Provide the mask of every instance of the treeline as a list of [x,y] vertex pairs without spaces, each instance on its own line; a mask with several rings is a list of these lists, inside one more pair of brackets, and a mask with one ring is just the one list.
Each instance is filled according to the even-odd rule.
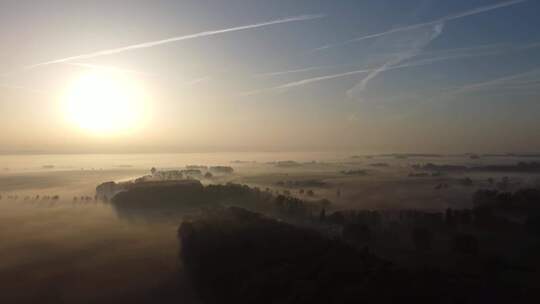
[[[140,211],[144,210],[147,214],[151,211],[174,214],[197,209],[225,206],[236,206],[293,220],[308,220],[314,217],[323,208],[327,208],[331,204],[328,200],[312,201],[306,201],[287,195],[276,195],[269,189],[264,190],[234,183],[203,185],[198,180],[186,180],[181,182],[155,182],[137,183],[131,184],[122,191],[120,191],[112,197],[111,202],[119,212]],[[116,189],[114,185],[107,183],[107,188]],[[144,212],[140,214],[144,216]]]
[[443,172],[463,172],[467,171],[480,172],[506,172],[529,173],[533,173],[540,172],[540,162],[518,162],[517,164],[509,165],[496,165],[474,166],[470,167],[461,165],[449,165],[445,164],[441,165],[431,163],[423,164],[418,164],[412,165],[412,168],[418,170],[432,171]]
[[[411,268],[405,269],[378,257],[366,249],[358,249],[337,238],[327,238],[313,230],[295,226],[238,208],[213,209],[200,217],[183,223],[179,228],[178,237],[181,244],[180,258],[197,291],[204,303],[310,303],[397,303],[402,302],[425,303],[525,303],[532,300],[530,292],[507,282],[496,274],[491,272],[479,277],[432,269]],[[366,221],[372,217],[366,214],[356,215],[362,217],[367,216]],[[418,231],[418,239],[423,239],[422,232]],[[467,243],[467,239],[463,239],[462,243]]]

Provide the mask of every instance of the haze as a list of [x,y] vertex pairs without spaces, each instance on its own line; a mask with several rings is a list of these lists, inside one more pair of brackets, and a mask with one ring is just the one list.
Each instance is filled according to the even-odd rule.
[[540,303],[540,0],[189,0],[0,0],[0,303],[115,303],[259,304],[398,303]]
[[[0,122],[3,153],[36,152],[44,153],[125,152],[354,150],[372,152],[420,151],[441,152],[535,152],[540,150],[537,119],[540,109],[537,102],[540,59],[540,37],[537,1],[343,1],[335,2],[291,1],[113,1],[74,2],[70,1],[9,1],[2,1],[0,13],[2,48],[0,52]],[[64,101],[76,84],[90,73],[98,73],[123,79],[129,86],[114,84],[113,102],[105,102],[90,109],[81,106],[86,117],[74,116],[68,111]],[[144,108],[134,115],[128,103],[118,103],[118,94],[144,96]],[[90,86],[77,94],[98,90]],[[111,120],[121,125],[111,129]]]

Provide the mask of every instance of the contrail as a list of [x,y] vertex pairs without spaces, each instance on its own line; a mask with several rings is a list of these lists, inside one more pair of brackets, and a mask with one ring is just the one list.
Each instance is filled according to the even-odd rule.
[[322,18],[326,16],[323,15],[303,15],[275,20],[267,22],[253,24],[217,30],[207,31],[160,40],[141,43],[118,48],[111,49],[93,52],[91,53],[73,56],[44,62],[25,67],[26,69],[30,69],[47,65],[67,62],[75,60],[87,59],[129,51],[139,49],[148,48],[160,45],[186,40],[210,36],[232,32],[240,31],[257,28],[286,23],[304,21]]
[[378,33],[368,35],[356,38],[342,43],[336,44],[327,45],[311,50],[314,51],[318,51],[322,50],[346,45],[360,41],[364,40],[383,36],[394,33],[406,31],[422,27],[439,23],[443,23],[449,21],[466,17],[479,14],[493,10],[506,7],[511,6],[522,3],[529,0],[513,0],[496,4],[480,7],[456,14],[449,15],[432,21],[410,25],[401,27]]
[[[443,95],[450,96],[455,96],[455,95],[490,87],[503,88],[506,83],[512,85],[511,81],[518,80],[522,78],[530,76],[534,76],[540,72],[540,68],[536,68],[529,71],[502,77],[487,81],[470,84],[463,86],[447,92]],[[535,85],[535,81],[539,81],[538,78],[533,78],[531,83],[524,83],[530,85]],[[519,81],[513,84],[521,84]]]
[[489,11],[514,5],[528,1],[529,0],[514,0],[510,1],[502,2],[501,3],[490,5],[485,6],[474,9],[464,12],[458,14],[452,15],[442,18],[441,22],[442,21],[447,21],[461,18],[469,16],[483,13]]
[[313,71],[325,69],[336,68],[334,67],[345,66],[343,65],[329,65],[325,66],[316,66],[298,69],[289,70],[273,72],[264,73],[253,75],[256,77],[270,77],[283,75],[299,73],[311,71]]
[[[135,70],[119,68],[118,67],[98,65],[81,63],[64,62],[63,64],[71,66],[80,67],[90,69],[103,70],[121,73],[124,73],[144,76],[149,77],[158,77],[160,76],[148,73]],[[209,76],[201,77],[187,81],[185,81],[180,85],[187,86],[194,86],[211,79]]]
[[212,78],[208,76],[204,76],[206,77],[202,77],[198,78],[182,83],[183,86],[193,86],[197,85],[206,81],[208,81]]
[[[529,88],[538,89],[537,83],[540,84],[540,80],[538,76],[540,73],[540,69],[538,67],[528,71],[515,74],[509,75],[486,81],[467,84],[461,86],[448,88],[444,90],[440,94],[429,99],[428,102],[432,102],[436,100],[441,100],[457,96],[461,94],[488,89],[493,89],[508,90],[517,89],[521,85],[520,89],[524,89]],[[520,79],[529,77],[530,76],[537,76],[532,78],[532,80],[519,81]]]
[[154,76],[154,75],[147,73],[139,71],[129,69],[125,69],[111,66],[98,65],[82,63],[66,62],[64,62],[64,64],[72,66],[85,68],[90,69],[100,70],[115,71],[113,72],[132,74],[138,75],[149,76]]
[[[396,70],[400,69],[424,66],[439,62],[465,58],[496,55],[504,53],[505,50],[500,50],[495,49],[491,50],[486,50],[485,52],[473,53],[455,54],[423,59],[396,65],[387,65],[384,71]],[[334,74],[310,78],[288,83],[278,86],[260,90],[247,92],[242,94],[244,96],[248,96],[266,92],[281,90],[297,87],[321,81],[345,77],[365,73],[371,73],[379,70],[376,68],[374,69],[362,69],[338,74]],[[448,52],[459,51],[463,51],[487,48],[491,46],[479,46],[481,47],[462,48],[456,49],[444,50],[441,52],[450,51]],[[517,49],[532,47],[540,47],[540,43],[536,43],[530,44]]]
[[[493,56],[515,51],[522,51],[540,47],[540,42],[534,42],[520,45],[493,44],[459,48],[449,49],[445,49],[437,51],[425,52],[420,53],[417,55],[426,55],[433,56],[413,61],[403,62],[407,59],[398,60],[392,64],[386,64],[378,68],[364,69],[347,72],[343,73],[327,75],[295,81],[278,86],[252,91],[245,92],[240,95],[245,96],[249,96],[267,92],[280,91],[309,84],[316,82],[351,76],[364,73],[379,73],[387,71],[424,66],[439,62],[459,59],[488,56]],[[279,75],[303,71],[317,70],[323,66],[316,66],[302,69],[270,73],[263,75]],[[442,28],[442,24],[440,28],[436,28],[430,40],[441,34]],[[334,68],[341,65],[327,66],[327,68]],[[456,90],[456,87],[451,90]]]
[[372,69],[363,69],[337,74],[335,74],[305,79],[298,81],[288,83],[278,86],[260,90],[247,92],[240,94],[243,96],[249,96],[254,95],[265,92],[285,90],[291,88],[305,85],[316,82],[333,79],[345,77],[364,73],[368,73],[372,71]]
[[357,70],[343,73],[324,76],[307,79],[289,83],[276,87],[276,89],[286,89],[299,86],[321,81],[345,77],[359,74],[364,73],[366,73],[372,71],[368,69],[364,69],[362,70]]
[[[439,57],[423,59],[419,61],[428,63],[455,58],[472,57],[496,54],[502,52],[502,48],[506,47],[506,48],[511,50],[512,46],[504,44],[487,44],[478,46],[447,49],[436,51],[424,51],[417,55],[444,55]],[[316,66],[279,71],[255,74],[253,77],[270,77],[286,75],[320,70],[337,68],[340,67],[350,67],[355,65],[349,64],[338,64],[336,65]],[[525,50],[540,47],[540,43],[527,44],[515,47],[516,50]],[[404,67],[404,65],[399,65],[390,67],[389,70],[395,67]],[[388,53],[387,55],[396,55],[399,53]],[[452,55],[452,53],[465,53],[463,54]],[[479,52],[473,53],[475,51]]]
[[370,73],[356,85],[347,91],[347,95],[350,97],[354,97],[353,95],[360,93],[366,89],[369,82],[376,77],[381,73],[389,69],[393,66],[398,65],[402,62],[406,60],[414,57],[420,53],[424,47],[428,45],[432,41],[438,37],[443,33],[444,26],[445,22],[440,22],[435,24],[429,33],[420,33],[420,36],[410,40],[409,42],[411,45],[411,50],[403,53],[398,56],[389,60],[379,67]]

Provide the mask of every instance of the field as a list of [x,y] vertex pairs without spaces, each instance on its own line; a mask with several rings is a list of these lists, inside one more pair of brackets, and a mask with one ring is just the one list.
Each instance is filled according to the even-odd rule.
[[[485,164],[512,164],[520,159],[486,158],[475,160],[462,156],[397,158],[391,156],[353,157],[345,155],[305,156],[268,154],[264,156],[245,154],[241,155],[215,155],[184,158],[169,155],[162,157],[138,157],[124,158],[116,156],[91,164],[81,161],[81,156],[71,156],[70,162],[60,157],[42,158],[19,162],[31,166],[5,169],[0,175],[0,283],[3,287],[2,298],[7,299],[6,303],[30,303],[41,299],[49,302],[84,303],[98,302],[102,299],[114,299],[119,303],[140,300],[157,292],[171,294],[171,299],[194,299],[188,282],[183,278],[178,256],[177,228],[183,219],[179,218],[156,221],[119,218],[113,207],[108,203],[95,199],[95,187],[102,182],[129,180],[148,173],[151,166],[167,169],[183,168],[187,165],[208,165],[219,164],[233,167],[235,173],[201,180],[205,184],[224,184],[230,182],[266,189],[272,193],[289,195],[308,201],[327,199],[332,202],[327,211],[351,209],[389,210],[398,209],[413,209],[431,211],[443,211],[447,208],[471,208],[472,195],[477,189],[495,187],[488,182],[489,176],[498,182],[505,176],[509,177],[508,190],[538,186],[538,177],[535,173],[467,172],[456,172],[421,175],[410,166],[416,164],[435,163],[473,166]],[[463,183],[464,178],[470,178],[473,184]]]

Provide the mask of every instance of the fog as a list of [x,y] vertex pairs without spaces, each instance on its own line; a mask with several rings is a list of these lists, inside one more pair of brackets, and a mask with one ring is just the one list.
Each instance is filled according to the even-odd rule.
[[[191,165],[206,166],[221,165],[234,167],[234,173],[199,178],[204,185],[232,183],[246,185],[254,189],[264,189],[274,195],[284,194],[307,202],[330,201],[326,212],[355,209],[384,210],[410,209],[440,212],[448,208],[460,209],[472,207],[472,196],[476,190],[490,186],[486,180],[490,177],[497,181],[509,177],[508,190],[538,186],[539,181],[537,173],[503,172],[458,172],[430,175],[414,173],[413,165],[430,163],[475,166],[490,164],[513,164],[521,159],[514,157],[486,157],[474,159],[464,155],[438,156],[356,156],[349,154],[314,154],[250,153],[226,154],[111,155],[46,155],[0,156],[0,164],[5,168],[0,175],[0,281],[3,288],[2,297],[9,303],[25,303],[46,302],[52,303],[151,302],[158,292],[162,300],[196,302],[198,297],[185,276],[182,263],[178,258],[180,248],[177,237],[177,230],[184,218],[189,218],[191,214],[174,214],[168,209],[156,210],[170,217],[152,217],[150,209],[135,216],[127,216],[112,203],[95,198],[97,185],[109,181],[127,181],[149,174],[151,166],[161,170],[170,170]],[[472,185],[463,185],[464,178],[472,179]]]
[[[98,202],[74,202],[72,196],[77,195],[94,195],[96,184],[104,180],[126,178],[135,172],[110,170],[101,172],[61,171],[51,172],[3,174],[0,178],[3,198],[0,203],[0,281],[3,287],[2,298],[8,303],[33,303],[37,302],[56,303],[94,303],[104,299],[116,299],[120,302],[132,300],[176,278],[178,267],[177,255],[176,226],[170,223],[132,223],[119,220],[111,206]],[[37,196],[54,195],[60,195],[60,200],[33,199]],[[7,193],[17,193],[17,200],[7,198]],[[28,194],[32,199],[24,199]]]

